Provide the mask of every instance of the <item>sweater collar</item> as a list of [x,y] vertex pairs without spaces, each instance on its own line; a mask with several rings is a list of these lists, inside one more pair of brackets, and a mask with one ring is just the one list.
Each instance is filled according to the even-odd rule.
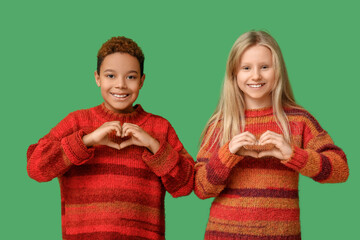
[[257,117],[268,116],[273,114],[273,107],[271,106],[269,107],[262,108],[256,109],[246,109],[245,112],[245,117]]
[[105,103],[102,103],[101,105],[94,107],[95,114],[99,116],[101,118],[106,121],[120,121],[121,124],[126,123],[132,123],[138,125],[140,125],[146,121],[151,114],[144,111],[144,110],[140,104],[135,105],[134,107],[134,111],[130,113],[117,113],[110,110],[106,108]]

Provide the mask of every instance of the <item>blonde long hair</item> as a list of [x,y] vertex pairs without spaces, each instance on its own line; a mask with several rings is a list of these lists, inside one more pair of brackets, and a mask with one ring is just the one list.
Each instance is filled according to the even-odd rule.
[[[230,52],[226,66],[226,71],[222,91],[219,102],[213,114],[207,123],[201,136],[203,142],[202,146],[206,146],[217,127],[218,127],[213,143],[219,141],[221,147],[236,135],[244,131],[245,127],[245,102],[243,93],[239,88],[237,84],[236,77],[241,56],[245,50],[254,45],[260,45],[268,47],[271,51],[273,60],[273,64],[275,68],[275,77],[276,81],[272,95],[272,100],[273,112],[277,123],[285,137],[286,141],[291,142],[291,132],[287,117],[284,111],[284,107],[289,107],[302,108],[295,101],[288,77],[285,63],[280,48],[274,38],[269,34],[263,31],[251,31],[243,34],[236,40]],[[207,132],[206,137],[204,137]]]

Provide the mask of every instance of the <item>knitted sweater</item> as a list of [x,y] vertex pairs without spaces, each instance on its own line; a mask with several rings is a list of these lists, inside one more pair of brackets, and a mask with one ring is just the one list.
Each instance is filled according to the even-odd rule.
[[[202,199],[215,197],[210,210],[210,214],[204,239],[231,240],[239,239],[254,240],[296,240],[301,239],[300,229],[298,187],[299,173],[321,183],[333,183],[346,181],[349,173],[346,156],[342,150],[334,144],[327,132],[323,130],[315,118],[306,111],[307,110],[285,109],[290,125],[293,142],[293,155],[288,159],[282,161],[273,157],[265,157],[257,159],[248,156],[244,157],[230,153],[228,143],[220,147],[218,143],[212,146],[212,142],[203,147],[198,154],[195,169],[195,194]],[[274,118],[272,108],[245,111],[246,121],[246,130],[258,137],[267,130],[282,133]],[[236,165],[231,163],[234,159],[239,161]]]
[[[30,177],[40,182],[50,181],[57,176],[60,184],[62,212],[62,230],[63,238],[68,240],[91,239],[164,239],[165,224],[164,205],[164,197],[167,190],[174,198],[190,194],[193,188],[194,170],[194,162],[192,158],[183,147],[170,123],[164,118],[145,112],[139,104],[135,106],[136,110],[128,114],[118,114],[108,110],[103,104],[96,107],[71,113],[64,119],[36,144],[30,146],[27,153],[27,169]],[[82,137],[98,128],[104,123],[110,121],[118,121],[122,124],[126,122],[138,125],[160,142],[160,149],[154,154],[145,148],[133,145],[120,150],[100,145],[88,148],[83,144]],[[114,134],[113,139],[118,142],[123,141]]]

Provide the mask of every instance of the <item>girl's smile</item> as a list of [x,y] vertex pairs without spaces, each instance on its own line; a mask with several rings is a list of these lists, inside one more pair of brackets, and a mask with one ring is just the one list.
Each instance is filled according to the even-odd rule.
[[271,50],[267,47],[260,45],[254,45],[245,50],[242,55],[240,59],[240,63],[238,67],[237,78],[237,84],[240,89],[243,93],[246,106],[249,109],[253,109],[271,106],[272,100],[271,93],[274,87],[275,83],[275,70],[273,66],[273,62]]
[[249,87],[254,88],[260,88],[266,84],[264,83],[260,83],[262,84],[247,84]]

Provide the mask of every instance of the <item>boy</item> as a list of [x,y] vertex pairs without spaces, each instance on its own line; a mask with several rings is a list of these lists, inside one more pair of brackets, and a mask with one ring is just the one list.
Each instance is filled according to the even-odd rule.
[[62,216],[62,229],[63,239],[164,239],[164,202],[165,190],[175,197],[189,195],[193,188],[194,162],[181,143],[169,122],[161,117],[145,112],[140,105],[133,105],[145,80],[143,72],[144,56],[142,51],[133,40],[123,37],[113,37],[102,45],[98,53],[98,61],[95,76],[96,83],[100,88],[104,103],[93,108],[72,112],[36,144],[30,146],[27,153],[27,169],[30,177],[40,182],[49,181],[58,176],[61,192]]

